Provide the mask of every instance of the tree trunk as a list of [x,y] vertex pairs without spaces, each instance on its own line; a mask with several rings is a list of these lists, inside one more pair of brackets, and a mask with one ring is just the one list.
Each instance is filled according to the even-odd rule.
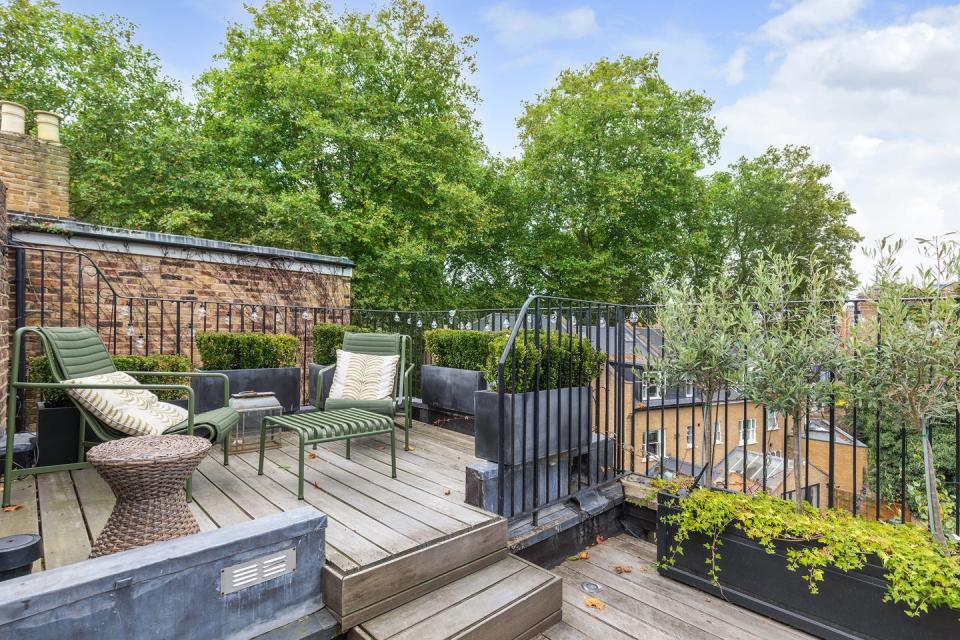
[[[793,417],[794,421],[793,432],[791,440],[793,443],[793,467],[794,489],[794,497],[796,512],[800,514],[803,510],[804,494],[802,485],[801,466],[802,466],[801,443],[801,436],[802,414],[799,410],[795,412]],[[786,481],[786,475],[784,475],[784,481]]]
[[929,430],[929,426],[926,418],[921,418],[921,434],[923,445],[923,459],[925,474],[925,485],[927,501],[927,516],[929,528],[933,537],[941,547],[946,548],[947,542],[943,527],[941,506],[938,493],[938,482],[934,462],[934,455]]
[[702,476],[703,480],[703,486],[708,488],[713,486],[714,452],[715,449],[712,416],[712,390],[707,390],[709,397],[705,394],[702,409],[703,472]]

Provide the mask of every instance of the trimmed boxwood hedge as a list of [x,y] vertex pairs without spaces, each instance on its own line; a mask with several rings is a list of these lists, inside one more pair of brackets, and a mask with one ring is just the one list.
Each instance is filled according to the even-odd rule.
[[202,368],[206,370],[224,370],[295,367],[298,344],[297,338],[291,335],[250,332],[235,333],[229,332],[201,332],[196,335],[196,346],[201,358]]
[[[548,340],[546,333],[541,333],[539,348],[535,344],[534,334],[527,335],[526,342],[518,338],[515,343],[515,360],[511,357],[504,371],[505,390],[510,393],[521,393],[534,391],[536,384],[536,366],[541,363],[539,390],[567,387],[586,386],[601,373],[607,360],[606,354],[598,350],[588,341],[582,341],[574,336],[551,335]],[[496,390],[498,383],[498,361],[510,337],[505,333],[500,333],[490,342],[485,369],[485,377],[491,390]]]
[[424,332],[425,348],[432,358],[432,363],[437,366],[478,371],[483,371],[486,366],[490,344],[500,334],[487,331],[444,329],[434,329]]
[[[174,355],[118,355],[111,358],[119,371],[159,371],[168,372],[191,371],[192,366],[188,357]],[[55,382],[46,356],[35,356],[27,360],[27,378],[29,382],[42,383],[50,383]],[[54,390],[41,390],[40,397],[47,407],[72,406],[72,404],[64,391]],[[170,384],[187,385],[191,382],[189,378],[145,376],[139,376],[140,382],[146,384]],[[185,397],[184,393],[171,390],[154,391],[161,401],[170,401]]]
[[336,360],[336,352],[342,345],[345,332],[358,333],[370,333],[370,329],[353,325],[347,325],[331,323],[321,323],[314,325],[312,333],[313,339],[313,362],[322,365],[334,364]]

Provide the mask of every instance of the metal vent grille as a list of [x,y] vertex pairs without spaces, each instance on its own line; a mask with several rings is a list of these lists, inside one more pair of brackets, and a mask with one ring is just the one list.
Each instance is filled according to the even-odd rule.
[[293,573],[296,568],[296,551],[294,547],[247,562],[227,567],[221,570],[220,589],[222,595],[233,593],[254,586],[283,575]]

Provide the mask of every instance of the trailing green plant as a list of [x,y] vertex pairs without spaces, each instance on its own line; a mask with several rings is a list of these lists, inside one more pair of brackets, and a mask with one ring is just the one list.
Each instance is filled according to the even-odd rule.
[[801,574],[812,594],[817,594],[827,568],[849,571],[863,568],[868,561],[874,560],[883,566],[888,584],[883,601],[903,604],[908,616],[917,616],[934,607],[960,608],[960,557],[956,549],[944,550],[925,529],[909,525],[892,525],[856,517],[842,510],[817,511],[807,503],[799,514],[790,502],[763,494],[751,495],[701,489],[675,501],[676,513],[659,516],[677,530],[668,554],[660,563],[672,565],[694,533],[706,536],[708,575],[715,585],[719,586],[722,534],[731,527],[737,528],[748,538],[758,543],[768,554],[774,554],[778,543],[786,543],[786,569]]
[[313,343],[313,362],[322,365],[332,364],[336,362],[336,351],[342,346],[344,333],[348,332],[355,333],[370,333],[370,329],[350,324],[324,323],[315,324],[312,331]]
[[202,367],[207,370],[223,370],[290,367],[295,366],[298,343],[296,337],[291,335],[250,332],[237,333],[225,332],[202,332],[197,334],[196,345],[201,357]]
[[[575,336],[540,333],[538,346],[535,333],[529,332],[525,340],[519,337],[514,343],[514,355],[509,356],[504,369],[504,384],[508,393],[522,393],[532,391],[537,387],[537,373],[539,364],[539,390],[545,390],[564,387],[586,386],[601,373],[607,359],[606,353],[598,350],[588,341]],[[496,391],[498,384],[498,361],[509,340],[509,334],[501,333],[489,343],[487,359],[484,374],[490,388]]]
[[[119,371],[153,371],[170,372],[191,371],[193,368],[189,358],[177,355],[118,355],[111,358]],[[27,381],[37,383],[53,383],[55,380],[49,366],[48,358],[42,355],[29,358],[27,362]],[[59,407],[72,405],[65,392],[53,389],[40,390],[40,398],[47,407]],[[144,384],[175,384],[180,385],[189,384],[189,378],[148,376],[138,376],[138,380]],[[186,394],[173,390],[162,390],[154,392],[161,401],[169,401],[183,398]]]
[[501,334],[487,331],[444,329],[433,329],[424,332],[425,349],[431,356],[434,365],[469,370],[480,371],[485,370],[491,342]]

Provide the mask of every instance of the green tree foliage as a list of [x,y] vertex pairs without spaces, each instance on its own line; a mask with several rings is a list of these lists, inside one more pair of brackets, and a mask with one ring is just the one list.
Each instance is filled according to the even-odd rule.
[[63,117],[62,141],[71,151],[71,209],[73,217],[111,224],[138,225],[153,212],[176,206],[182,197],[177,178],[185,170],[181,160],[187,155],[184,141],[178,133],[190,111],[180,99],[178,84],[162,74],[156,56],[133,41],[134,25],[119,17],[102,18],[68,13],[50,0],[11,0],[0,6],[0,97],[25,104],[30,109],[54,111]]
[[518,121],[522,155],[510,172],[517,198],[510,222],[512,241],[507,251],[521,289],[541,293],[630,303],[646,297],[655,273],[682,273],[693,256],[699,230],[697,215],[702,183],[697,175],[716,156],[720,135],[709,112],[713,102],[695,91],[675,91],[661,78],[656,54],[637,58],[603,59],[582,69],[562,71],[555,86],[527,105]]
[[708,180],[706,206],[710,209],[708,230],[710,237],[720,239],[720,245],[712,248],[720,251],[727,269],[739,284],[749,285],[756,265],[770,250],[779,255],[791,254],[802,258],[813,258],[821,265],[828,283],[843,292],[855,287],[856,279],[851,263],[851,251],[863,237],[847,223],[855,212],[846,193],[835,191],[829,181],[831,166],[814,162],[808,147],[785,146],[781,149],[772,147],[754,159],[741,158],[726,171],[714,173]]
[[447,278],[448,255],[454,252],[483,214],[484,202],[478,190],[485,157],[473,111],[478,96],[466,77],[473,71],[472,37],[456,40],[444,23],[427,15],[423,6],[411,0],[397,0],[372,15],[349,12],[335,17],[327,4],[300,0],[276,0],[251,9],[251,27],[230,26],[218,66],[203,74],[197,83],[200,132],[211,144],[219,179],[226,175],[235,194],[227,203],[208,202],[195,214],[205,233],[215,236],[349,256],[357,262],[354,298],[359,305],[414,307],[437,305],[453,296],[457,285]]

